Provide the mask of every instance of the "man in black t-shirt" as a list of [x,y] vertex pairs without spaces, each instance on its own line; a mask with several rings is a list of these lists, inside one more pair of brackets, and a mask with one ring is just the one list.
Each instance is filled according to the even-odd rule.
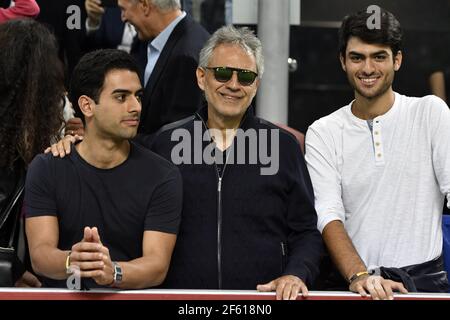
[[92,52],[83,57],[75,69],[71,82],[69,95],[73,104],[78,106],[85,119],[85,139],[74,147],[71,155],[62,159],[47,155],[38,155],[30,165],[27,176],[25,198],[26,228],[33,268],[43,279],[44,286],[71,287],[72,277],[65,281],[73,271],[86,287],[109,286],[132,289],[145,288],[161,284],[166,275],[175,243],[180,220],[181,202],[181,177],[178,170],[174,165],[153,153],[129,141],[136,134],[140,118],[142,89],[137,66],[128,54],[118,50],[109,49]]

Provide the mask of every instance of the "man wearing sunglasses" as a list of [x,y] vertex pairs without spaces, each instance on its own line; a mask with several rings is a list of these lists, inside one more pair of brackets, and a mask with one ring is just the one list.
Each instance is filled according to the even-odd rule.
[[[154,136],[148,135],[141,138],[141,143],[177,165],[183,177],[183,202],[182,217],[177,241],[164,287],[180,289],[241,289],[267,291],[276,291],[277,299],[296,299],[299,293],[307,297],[308,289],[318,274],[318,267],[323,248],[320,234],[317,228],[317,216],[315,211],[311,181],[297,141],[291,134],[262,119],[255,117],[250,106],[255,95],[264,70],[261,42],[258,38],[246,28],[238,29],[228,25],[216,31],[201,50],[199,66],[196,72],[198,84],[206,97],[206,105],[192,116],[164,126]],[[276,170],[265,170],[267,164],[261,156],[255,161],[250,160],[257,149],[259,157],[264,148],[273,160],[278,159]],[[70,145],[61,143],[52,147],[54,155],[62,155],[70,149]]]
[[[249,29],[226,26],[216,31],[201,50],[199,66],[196,72],[198,84],[206,97],[206,105],[193,116],[168,125],[159,130],[152,143],[147,144],[152,150],[177,164],[183,176],[184,201],[179,235],[166,281],[163,285],[168,288],[225,289],[242,289],[266,291],[276,291],[278,299],[296,299],[299,293],[305,296],[318,273],[318,266],[322,250],[322,240],[317,229],[311,182],[297,140],[290,134],[265,120],[255,117],[251,105],[264,70],[261,42]],[[251,156],[253,147],[261,149],[267,148],[272,156],[279,157],[278,171],[266,174],[262,171],[263,161],[240,163],[237,159],[245,154]],[[183,150],[190,155],[182,160],[176,158],[181,136],[189,136],[189,147]],[[248,136],[244,147],[239,149],[241,133]],[[215,161],[207,163],[205,153],[213,153]],[[277,139],[264,140],[264,135],[272,136],[276,132]],[[255,133],[256,140],[252,140],[251,133]]]

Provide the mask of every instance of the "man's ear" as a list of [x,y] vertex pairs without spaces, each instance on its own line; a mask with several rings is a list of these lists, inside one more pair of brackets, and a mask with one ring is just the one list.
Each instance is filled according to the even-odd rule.
[[402,62],[402,52],[399,50],[395,56],[394,59],[394,70],[397,71],[400,69]]
[[89,97],[85,95],[83,95],[79,97],[78,102],[79,107],[81,111],[84,115],[86,119],[92,117],[94,112],[94,108],[96,105],[95,101]]
[[260,84],[260,79],[258,76],[255,80],[255,85],[257,90],[258,89]]
[[205,89],[205,80],[206,74],[205,69],[198,67],[196,70],[196,71],[197,82],[199,87],[203,92]]
[[345,59],[341,53],[339,56],[339,61],[340,59],[341,66],[344,72],[346,72]]
[[153,6],[153,4],[148,0],[140,0],[139,3],[139,4],[143,10],[144,15],[147,16],[148,16]]

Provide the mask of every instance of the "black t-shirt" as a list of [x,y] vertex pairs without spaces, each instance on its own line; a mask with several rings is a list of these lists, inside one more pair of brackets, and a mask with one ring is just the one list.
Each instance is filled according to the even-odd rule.
[[[151,230],[177,234],[179,225],[182,201],[182,185],[181,176],[177,168],[172,164],[154,153],[131,142],[131,149],[128,159],[117,167],[110,169],[101,169],[94,167],[81,158],[74,147],[69,155],[62,159],[54,157],[50,154],[37,156],[30,165],[27,173],[25,197],[25,213],[27,217],[46,216],[57,216],[59,226],[59,238],[58,249],[68,250],[83,238],[83,231],[85,226],[98,228],[101,241],[109,249],[112,260],[128,261],[142,256],[142,243],[144,231]],[[45,285],[65,287],[65,281],[44,280]],[[88,286],[96,286],[92,280]]]

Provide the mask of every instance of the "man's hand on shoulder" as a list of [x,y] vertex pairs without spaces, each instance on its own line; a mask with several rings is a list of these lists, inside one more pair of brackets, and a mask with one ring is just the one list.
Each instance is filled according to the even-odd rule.
[[58,157],[63,158],[71,152],[72,144],[73,144],[79,141],[83,140],[83,136],[74,135],[76,136],[68,135],[66,135],[65,137],[56,143],[52,144],[51,146],[44,150],[44,153],[52,153],[54,157]]
[[50,152],[56,157],[64,158],[68,154],[70,154],[71,150],[71,145],[79,141],[83,140],[84,134],[84,126],[82,120],[79,118],[72,118],[67,121],[65,129],[65,134],[64,138],[57,142],[51,145],[51,146],[44,150],[44,153],[48,153]]

